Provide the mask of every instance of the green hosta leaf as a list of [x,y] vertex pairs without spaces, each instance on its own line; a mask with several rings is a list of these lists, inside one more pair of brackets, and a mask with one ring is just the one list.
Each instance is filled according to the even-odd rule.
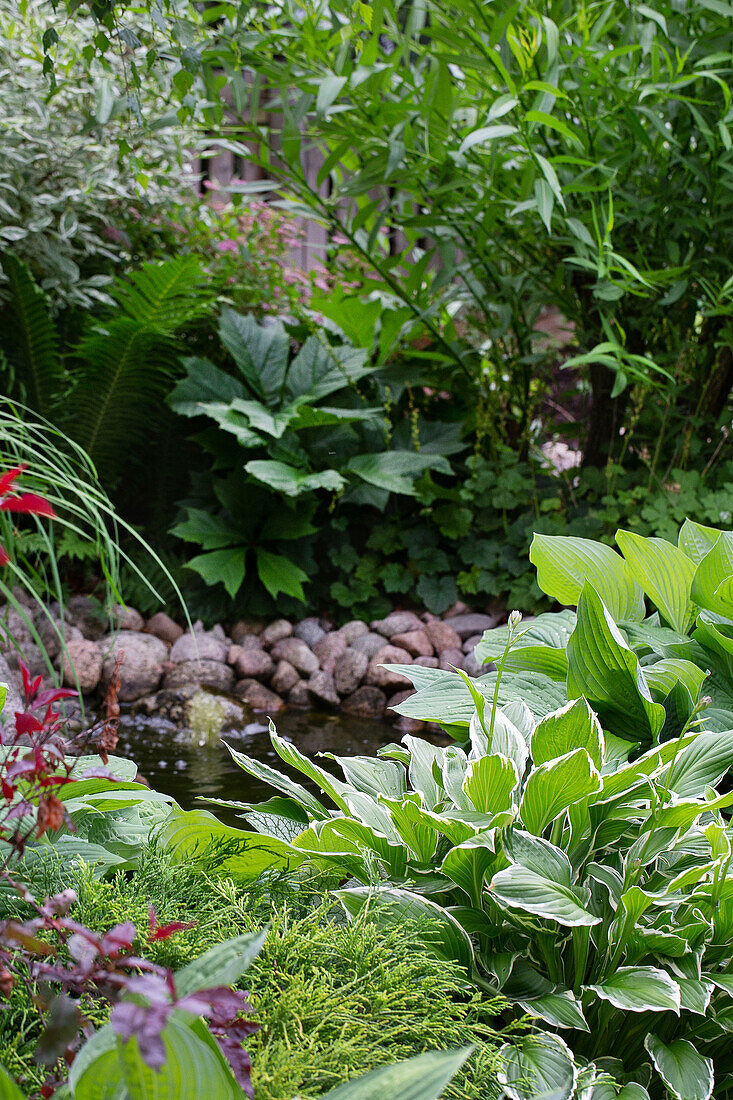
[[246,549],[241,547],[217,550],[198,555],[186,563],[186,568],[196,571],[209,586],[221,582],[231,597],[235,597],[244,580],[246,571]]
[[712,1060],[701,1055],[691,1043],[683,1039],[677,1039],[667,1045],[654,1035],[650,1034],[646,1037],[645,1045],[663,1082],[671,1094],[679,1100],[710,1100],[713,1091],[714,1077]]
[[683,524],[678,537],[678,547],[698,566],[708,552],[713,548],[719,536],[720,531],[697,523],[687,518]]
[[542,996],[526,1000],[519,1001],[520,1006],[530,1015],[543,1020],[554,1027],[580,1030],[588,1032],[589,1028],[582,1011],[582,1006],[575,996],[569,991],[547,993]]
[[651,651],[662,657],[687,657],[691,651],[691,641],[689,637],[678,633],[668,628],[653,625],[649,620],[642,623],[636,623],[625,620],[617,624],[627,639],[629,644],[635,651],[644,653]]
[[432,1051],[400,1063],[380,1067],[365,1075],[343,1084],[323,1095],[321,1100],[403,1100],[438,1100],[451,1079],[464,1063],[473,1048],[454,1051]]
[[500,754],[513,762],[519,776],[523,775],[529,753],[527,743],[522,734],[501,708],[495,712],[493,731],[491,727],[491,720],[488,707],[482,707],[483,720],[477,710],[469,727],[469,735],[471,746],[471,760],[490,754]]
[[353,918],[366,910],[380,926],[402,925],[407,922],[415,921],[425,925],[425,942],[433,952],[442,957],[456,961],[468,971],[472,970],[474,962],[473,947],[470,938],[460,924],[448,911],[427,898],[407,890],[388,887],[365,887],[333,891],[349,917]]
[[273,460],[253,460],[245,464],[245,470],[252,476],[277,492],[281,492],[287,496],[296,496],[321,489],[336,492],[340,491],[345,486],[346,482],[337,471],[330,469],[315,473],[307,473],[285,463]]
[[585,749],[579,748],[565,756],[540,765],[532,770],[525,784],[520,809],[520,817],[526,829],[536,835],[541,835],[547,825],[572,804],[599,789],[601,785],[599,773]]
[[226,826],[211,814],[202,810],[187,811],[173,810],[158,834],[159,842],[173,864],[193,864],[246,881],[253,880],[269,869],[289,870],[302,863],[302,856],[289,845],[275,838]]
[[677,684],[681,684],[687,691],[693,704],[698,701],[702,685],[707,677],[707,672],[691,662],[680,658],[664,658],[654,664],[644,666],[644,676],[650,688],[657,698],[663,700],[674,689]]
[[577,1072],[571,1052],[559,1036],[548,1034],[528,1035],[516,1044],[506,1044],[499,1049],[500,1068],[498,1074],[499,1080],[510,1100],[570,1100],[574,1092]]
[[728,618],[733,618],[733,533],[721,531],[715,544],[698,565],[692,582],[691,595],[693,600],[702,607]]
[[654,702],[637,657],[627,645],[598,594],[590,585],[586,584],[579,599],[577,625],[568,643],[568,697],[573,698],[585,697],[597,712],[604,727],[608,726],[613,733],[633,739],[654,740],[664,724],[665,712],[662,705]]
[[604,735],[597,717],[585,698],[579,698],[571,701],[564,707],[546,716],[537,725],[532,733],[530,745],[532,759],[535,765],[540,765],[563,756],[577,748],[585,748],[596,769],[600,771],[604,758]]
[[[505,668],[509,671],[519,671],[529,668],[535,668],[554,679],[561,672],[560,678],[565,678],[567,667],[564,651],[576,622],[575,612],[564,610],[559,612],[541,614],[520,631],[510,651]],[[474,651],[478,662],[485,663],[498,660],[505,650],[509,636],[508,625],[485,631]]]
[[[388,669],[396,671],[414,680],[418,691],[392,709],[400,714],[428,721],[435,721],[447,726],[454,725],[468,726],[475,712],[475,705],[468,687],[457,673],[423,669],[418,666],[386,665]],[[568,698],[564,687],[539,673],[504,673],[501,681],[498,699],[500,707],[515,701],[523,701],[535,715],[542,716],[564,705]],[[477,689],[491,702],[496,682],[496,672],[474,681]],[[424,672],[437,673],[428,682]]]
[[680,749],[674,760],[660,776],[660,781],[680,798],[700,798],[704,796],[706,786],[715,786],[733,764],[733,729],[720,733],[705,732],[697,734],[691,742]]
[[359,455],[350,459],[345,469],[367,482],[387,491],[405,495],[416,495],[416,490],[414,484],[415,480],[428,469],[436,469],[448,474],[451,470],[446,460],[440,456],[408,451],[393,450],[384,452]]
[[0,1065],[0,1100],[24,1100],[24,1094],[17,1086],[4,1066]]
[[240,752],[224,742],[235,763],[248,773],[258,780],[274,788],[306,809],[310,816],[318,820],[326,820],[330,816],[325,806],[309,791],[299,783],[265,763]]
[[647,966],[622,966],[602,983],[586,987],[618,1008],[626,1011],[637,1012],[653,1011],[658,1012],[669,1011],[680,1012],[680,987],[664,970]]
[[690,593],[696,566],[683,551],[661,538],[646,538],[633,532],[621,529],[616,532],[616,540],[629,567],[632,576],[659,610],[671,628],[683,634],[688,632],[695,618],[698,608],[691,600]]
[[519,782],[517,768],[513,760],[497,753],[483,756],[469,763],[467,774],[462,786],[464,791],[476,811],[490,814],[497,813],[510,808],[512,804],[512,795]]
[[604,544],[572,536],[549,536],[535,533],[529,555],[538,572],[538,584],[542,590],[563,604],[577,604],[585,585],[590,584],[596,590],[615,620],[626,619],[642,621],[644,614],[643,592],[632,577],[627,564],[621,556]]
[[590,913],[583,907],[571,888],[519,864],[515,864],[496,873],[490,883],[490,891],[500,904],[553,920],[566,927],[589,926],[600,923],[601,918]]
[[440,871],[466,893],[476,907],[481,908],[485,877],[495,859],[493,831],[489,834],[482,834],[468,839],[450,849],[440,867]]
[[256,555],[258,574],[262,583],[274,599],[282,592],[300,600],[306,600],[302,585],[309,580],[308,575],[298,566],[284,555],[274,553],[257,547]]
[[625,1085],[621,1085],[604,1075],[599,1081],[594,1084],[592,1094],[592,1100],[649,1100],[649,1094],[644,1087],[635,1082],[631,1082]]
[[235,986],[238,981],[261,951],[267,935],[266,931],[248,933],[220,942],[203,954],[176,972],[175,980],[178,996],[184,996],[197,991],[218,986]]

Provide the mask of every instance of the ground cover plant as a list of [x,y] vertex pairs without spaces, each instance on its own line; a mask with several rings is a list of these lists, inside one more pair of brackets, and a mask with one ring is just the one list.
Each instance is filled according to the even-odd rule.
[[163,835],[175,859],[190,859],[214,837],[229,841],[221,867],[246,874],[247,857],[283,867],[307,864],[333,869],[346,883],[336,893],[348,915],[370,912],[383,928],[418,915],[435,922],[425,939],[434,951],[462,962],[480,988],[501,993],[538,1021],[536,1033],[502,1048],[502,1082],[510,1097],[529,1098],[549,1082],[567,1099],[597,1087],[603,1095],[706,1097],[728,1095],[731,1079],[727,1022],[731,1009],[728,897],[732,890],[730,825],[724,812],[733,802],[724,782],[733,760],[727,635],[731,626],[729,592],[733,570],[729,534],[687,521],[676,545],[619,531],[617,538],[624,555],[587,540],[537,536],[531,555],[544,591],[578,608],[541,616],[523,630],[516,612],[504,629],[487,632],[479,651],[499,667],[474,683],[462,674],[397,666],[419,689],[398,708],[403,714],[438,721],[459,743],[443,748],[409,735],[371,759],[334,757],[345,777],[338,780],[271,730],[272,745],[284,763],[317,785],[321,798],[290,776],[231,748],[236,763],[276,789],[277,796],[259,807],[236,802],[255,834],[220,828],[201,810],[171,817]]

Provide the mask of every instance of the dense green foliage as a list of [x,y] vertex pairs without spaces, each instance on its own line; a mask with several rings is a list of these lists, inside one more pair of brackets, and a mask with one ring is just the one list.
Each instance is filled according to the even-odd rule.
[[[345,924],[334,901],[328,898],[328,878],[281,879],[244,889],[229,881],[202,877],[194,869],[172,866],[155,846],[144,846],[135,876],[119,872],[105,881],[91,875],[88,868],[48,863],[37,889],[50,894],[62,887],[75,889],[79,899],[73,915],[81,923],[99,931],[125,919],[146,927],[149,904],[153,904],[161,921],[196,921],[194,928],[169,939],[139,945],[153,961],[179,970],[221,941],[270,925],[264,947],[244,977],[261,1029],[247,1041],[252,1058],[256,1100],[280,1100],[298,1095],[307,1100],[320,1096],[347,1078],[426,1050],[477,1044],[477,1052],[445,1096],[485,1098],[496,1094],[494,1031],[500,1001],[487,1002],[465,988],[460,969],[423,951],[419,927],[409,924],[381,935],[367,919]],[[13,1074],[40,1081],[31,1063],[39,1028],[25,991],[18,988],[0,1022],[4,1061]],[[12,912],[23,912],[15,902]],[[373,1041],[378,1029],[382,1041]]]

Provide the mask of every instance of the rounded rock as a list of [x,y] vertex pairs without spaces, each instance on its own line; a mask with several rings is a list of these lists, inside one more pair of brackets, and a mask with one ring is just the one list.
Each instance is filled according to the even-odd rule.
[[118,604],[113,607],[111,617],[118,629],[139,632],[143,630],[145,623],[143,616],[134,608]]
[[444,650],[461,648],[461,639],[459,635],[449,623],[437,619],[425,624],[424,630],[434,649],[438,654]]
[[428,657],[434,655],[434,649],[425,630],[414,630],[392,636],[391,640],[391,644],[404,649],[414,657]]
[[411,655],[401,648],[390,645],[384,645],[372,658],[367,669],[366,680],[369,685],[396,690],[407,686],[411,686],[411,682],[405,677],[381,666],[385,664],[411,664]]
[[254,711],[272,714],[282,709],[285,704],[281,697],[254,679],[245,679],[238,682],[234,688],[234,694],[250,705]]
[[339,697],[336,691],[332,674],[324,670],[319,669],[313,673],[307,683],[307,687],[310,694],[317,702],[325,704],[331,707],[337,707],[340,702]]
[[366,674],[369,662],[368,655],[352,647],[346,650],[337,660],[334,672],[334,684],[339,696],[351,695],[357,688]]
[[369,630],[367,623],[360,620],[352,620],[343,625],[340,629],[340,633],[348,644],[352,645],[355,640],[367,633]]
[[321,668],[332,673],[334,672],[337,663],[347,648],[347,643],[340,631],[329,633],[313,647],[313,651],[319,662]]
[[134,632],[122,631],[114,636],[107,636],[99,641],[103,662],[101,683],[105,688],[111,679],[117,657],[123,657],[120,669],[120,684],[119,699],[123,702],[133,701],[156,690],[163,674],[168,655],[167,645],[152,635]]
[[170,660],[174,663],[186,661],[206,659],[222,662],[226,662],[228,647],[226,642],[204,631],[197,631],[182,635],[174,644],[170,652]]
[[183,628],[178,624],[164,612],[156,612],[147,622],[144,628],[145,632],[150,634],[171,645],[175,643],[184,633]]
[[288,661],[282,660],[276,666],[271,682],[272,689],[280,695],[285,696],[300,682],[300,676],[296,669]]
[[359,688],[350,696],[345,699],[342,704],[342,710],[357,717],[368,718],[379,718],[383,716],[387,700],[384,692],[377,687],[365,685]]
[[326,631],[320,624],[319,620],[314,617],[310,617],[303,620],[294,626],[293,635],[294,637],[303,641],[311,648],[325,637]]
[[352,643],[352,648],[364,653],[369,658],[373,657],[385,644],[385,640],[383,636],[374,632],[368,632],[360,636]]
[[198,660],[189,660],[176,663],[165,673],[163,681],[163,689],[172,690],[192,685],[211,688],[222,691],[231,691],[235,680],[234,671],[227,665],[215,660],[205,658]]
[[462,649],[446,649],[440,653],[439,668],[446,671],[453,671],[454,667],[462,669],[464,665],[465,656]]
[[375,620],[370,623],[370,629],[386,638],[390,638],[398,634],[421,629],[423,624],[417,615],[410,611],[395,611],[382,620]]
[[274,668],[273,658],[261,648],[245,648],[234,645],[228,649],[227,661],[235,670],[237,679],[252,678],[269,678]]
[[293,626],[288,620],[282,619],[278,619],[271,623],[261,632],[260,636],[263,646],[267,647],[293,635]]
[[271,651],[273,659],[277,661],[286,660],[300,672],[310,675],[319,669],[319,661],[317,656],[302,640],[292,637],[288,637],[278,642],[273,646]]
[[64,685],[81,691],[84,696],[96,691],[102,676],[102,655],[97,643],[82,638],[77,640],[69,640],[66,644],[66,651],[63,658],[62,674]]
[[253,619],[241,619],[234,623],[231,630],[231,638],[235,644],[244,645],[242,638],[247,635],[260,636],[264,628],[264,624],[261,620]]
[[301,708],[308,708],[313,704],[306,680],[299,680],[290,690],[287,697],[289,705]]

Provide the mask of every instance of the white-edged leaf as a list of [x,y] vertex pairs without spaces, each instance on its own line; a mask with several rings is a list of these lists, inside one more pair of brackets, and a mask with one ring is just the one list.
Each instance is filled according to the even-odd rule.
[[667,1045],[654,1035],[649,1033],[645,1040],[645,1046],[650,1055],[659,1074],[670,1093],[679,1100],[710,1100],[713,1091],[714,1073],[712,1060],[701,1055],[691,1043],[683,1039],[677,1039]]
[[586,987],[618,1008],[626,1011],[637,1012],[653,1011],[657,1012],[672,1011],[679,1015],[680,1009],[680,987],[667,972],[658,968],[647,966],[625,966],[618,969],[603,982]]
[[577,1070],[571,1052],[560,1037],[551,1034],[527,1035],[516,1044],[506,1044],[499,1049],[500,1067],[498,1073],[499,1080],[510,1100],[570,1100],[574,1092],[577,1075]]

